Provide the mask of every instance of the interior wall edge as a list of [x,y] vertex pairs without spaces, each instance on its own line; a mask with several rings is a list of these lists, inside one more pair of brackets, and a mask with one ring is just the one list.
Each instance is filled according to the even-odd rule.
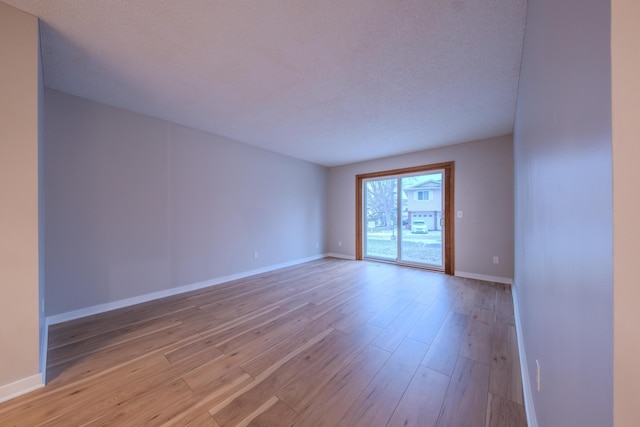
[[[39,248],[38,161],[39,125],[38,23],[37,18],[0,1],[0,86],[0,196],[2,200],[0,210],[0,343],[0,398],[8,396],[40,382],[39,347],[42,324],[38,305],[40,253]],[[38,381],[24,379],[38,378]]]

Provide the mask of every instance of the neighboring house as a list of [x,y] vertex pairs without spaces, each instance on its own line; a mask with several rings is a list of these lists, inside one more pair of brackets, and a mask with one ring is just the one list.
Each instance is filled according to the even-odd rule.
[[406,208],[406,217],[408,221],[407,227],[410,227],[412,222],[417,219],[424,220],[430,230],[441,230],[442,224],[442,180],[428,180],[419,184],[403,189],[407,199]]

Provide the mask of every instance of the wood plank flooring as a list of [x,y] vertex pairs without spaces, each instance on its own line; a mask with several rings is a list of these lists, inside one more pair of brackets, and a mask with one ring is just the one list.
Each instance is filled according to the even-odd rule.
[[52,326],[49,331],[48,384],[43,388],[0,405],[0,426],[392,426],[515,427],[526,426],[511,294],[508,286],[449,276],[438,273],[378,263],[347,261],[328,258],[98,315]]

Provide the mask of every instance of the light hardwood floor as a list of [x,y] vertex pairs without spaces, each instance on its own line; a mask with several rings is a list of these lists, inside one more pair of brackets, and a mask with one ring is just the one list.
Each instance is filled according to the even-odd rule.
[[386,264],[324,259],[50,327],[47,386],[0,405],[0,426],[342,426],[466,426],[515,427],[526,426],[511,293],[507,286]]

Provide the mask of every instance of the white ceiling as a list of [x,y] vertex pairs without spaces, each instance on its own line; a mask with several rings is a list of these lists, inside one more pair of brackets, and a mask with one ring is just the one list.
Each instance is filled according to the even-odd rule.
[[513,126],[527,0],[77,0],[0,0],[40,17],[44,78],[47,87],[151,116],[161,118],[322,165],[337,165],[511,133]]

